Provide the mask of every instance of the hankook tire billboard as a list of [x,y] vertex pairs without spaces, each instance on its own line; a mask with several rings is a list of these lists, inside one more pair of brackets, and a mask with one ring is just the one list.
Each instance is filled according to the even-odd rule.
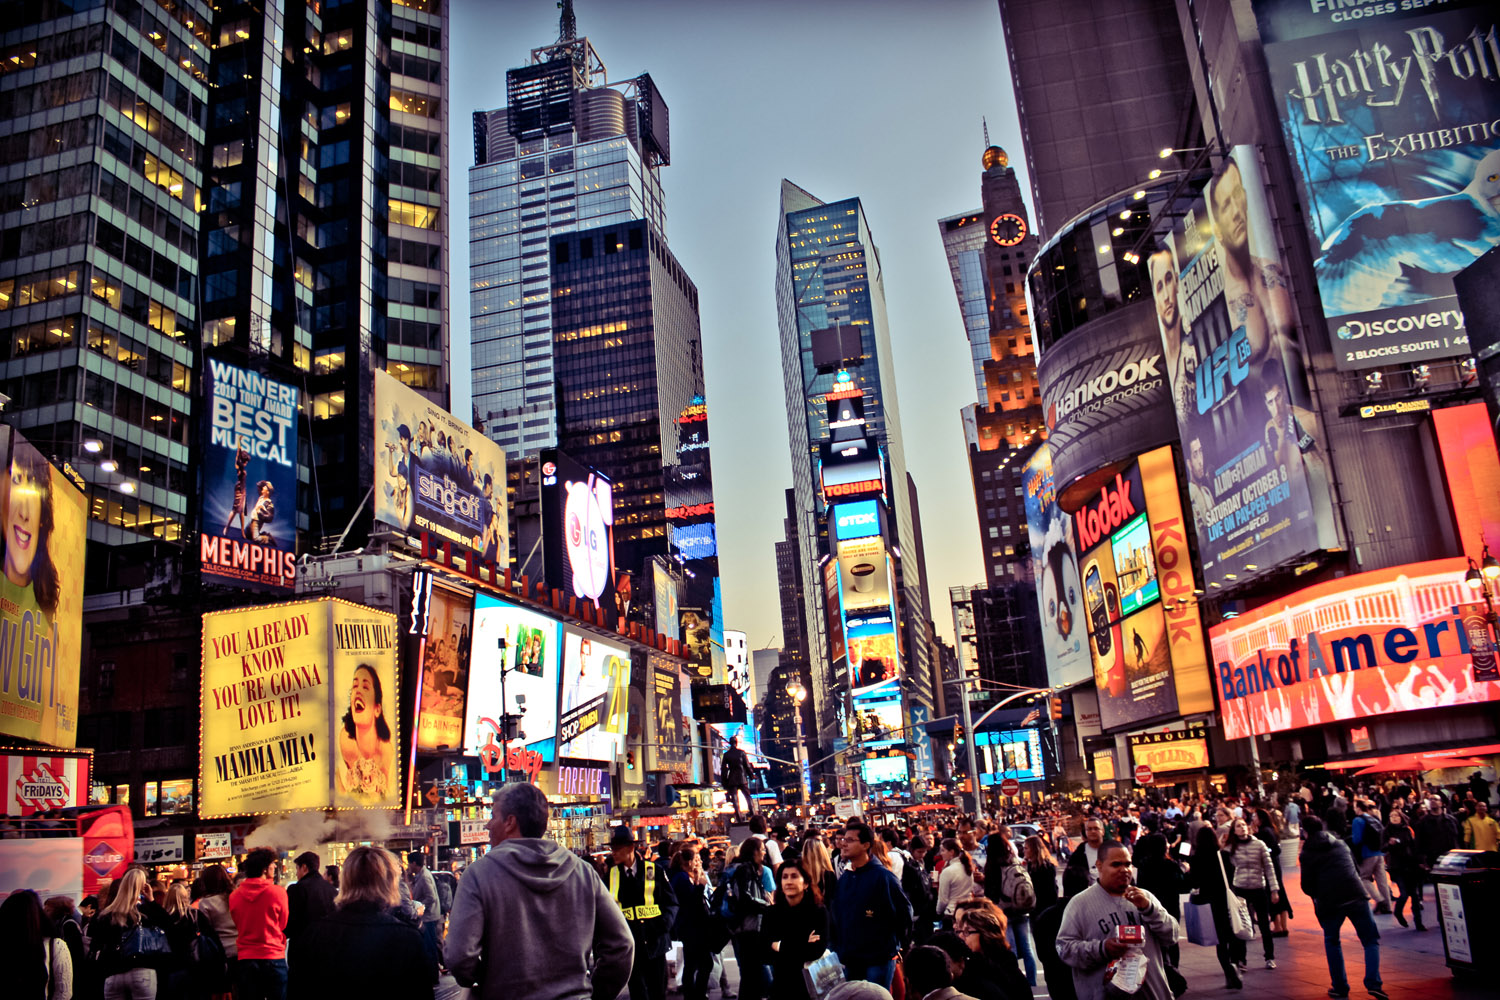
[[1057,493],[1064,495],[1075,481],[1105,467],[1176,439],[1176,428],[1153,308],[1147,300],[1105,315],[1059,339],[1039,360],[1038,373]]

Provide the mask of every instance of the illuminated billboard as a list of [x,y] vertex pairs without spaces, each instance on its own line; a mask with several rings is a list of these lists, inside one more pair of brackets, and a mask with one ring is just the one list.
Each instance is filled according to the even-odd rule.
[[330,598],[203,614],[199,776],[199,817],[217,817],[324,808],[395,808],[401,799],[396,757],[398,734],[396,659],[397,625],[395,615]]
[[[687,775],[692,759],[692,738],[690,686],[683,683],[681,673],[673,662],[657,654],[649,654],[649,673],[648,708],[651,713],[654,739],[646,748],[645,767],[651,771],[669,771]],[[688,699],[686,713],[683,708],[685,695]]]
[[546,577],[550,586],[561,589],[565,596],[590,601],[613,610],[615,568],[613,526],[613,486],[607,477],[580,464],[562,452],[548,449],[541,454],[541,500]]
[[1297,312],[1280,254],[1265,191],[1267,184],[1256,147],[1234,146],[1203,193],[1175,227],[1167,247],[1152,254],[1148,262],[1167,372],[1188,473],[1190,502],[1195,521],[1206,591],[1236,586],[1313,552],[1337,546],[1324,434],[1312,402],[1302,349],[1297,334]]
[[838,663],[846,656],[846,647],[840,602],[839,565],[837,560],[830,559],[823,565],[825,605],[828,628],[830,664],[837,668]]
[[842,541],[880,535],[881,531],[880,503],[874,499],[834,505],[831,509],[830,518],[834,526],[834,533],[836,541]]
[[558,726],[559,754],[566,757],[613,762],[623,750],[623,740],[628,722],[628,695],[631,666],[629,650],[571,628],[565,628],[563,637],[562,700]]
[[1151,551],[1149,529],[1145,514],[1140,514],[1111,536],[1111,541],[1122,614],[1127,616],[1159,599],[1159,586],[1157,582],[1155,561]]
[[672,572],[665,560],[660,557],[653,557],[650,561],[653,585],[654,622],[656,632],[672,638],[681,638],[681,629],[679,599],[679,580]]
[[1480,2],[1335,4],[1288,0],[1255,0],[1253,5],[1307,225],[1317,282],[1336,366],[1346,370],[1467,355],[1468,338],[1452,278],[1500,241],[1496,199],[1500,194],[1500,102],[1494,4]]
[[846,637],[846,649],[852,686],[856,691],[899,677],[899,660],[894,632],[887,631],[881,634],[859,637]]
[[715,521],[710,520],[689,524],[669,522],[668,527],[671,543],[685,560],[691,560],[715,558],[718,554]]
[[1155,775],[1175,771],[1208,768],[1210,764],[1206,727],[1201,723],[1193,723],[1181,729],[1129,734],[1133,764],[1148,766]]
[[1046,775],[1039,730],[1033,727],[1023,729],[999,731],[980,731],[972,734],[980,772],[981,787],[998,786],[1007,777],[1023,782],[1044,780]]
[[86,532],[85,499],[77,487],[19,434],[6,426],[0,433],[9,436],[9,476],[0,477],[4,516],[3,555],[5,572],[0,575],[0,734],[65,748],[76,747],[82,637],[81,621]]
[[46,747],[38,747],[29,752],[17,750],[0,755],[0,807],[0,815],[24,817],[57,809],[89,805],[91,758],[84,752],[69,753],[55,751]]
[[867,751],[870,755],[861,762],[862,777],[867,784],[904,783],[908,781],[908,765],[909,757],[905,744],[892,741],[878,743]]
[[1474,593],[1462,582],[1469,563],[1464,558],[1448,558],[1350,575],[1301,590],[1210,628],[1214,680],[1221,705],[1225,737],[1230,739],[1399,712],[1500,700],[1500,681],[1476,680],[1467,631],[1452,609],[1470,600]]
[[[473,641],[463,742],[466,754],[477,757],[485,746],[501,743],[501,715],[522,712],[520,725],[526,749],[540,754],[546,763],[555,760],[559,693],[561,626],[553,619],[481,592],[475,598]],[[504,702],[500,672],[507,669],[503,683]]]
[[271,379],[258,372],[209,358],[204,374],[204,429],[198,454],[203,473],[200,507],[200,563],[204,576],[260,589],[291,590],[296,586],[298,388]]
[[475,552],[483,562],[505,566],[509,561],[508,517],[506,507],[506,468],[504,451],[480,431],[378,368],[374,373],[376,480],[374,496],[375,520],[407,534],[426,532],[459,548]]
[[1052,470],[1050,445],[1042,443],[1026,463],[1023,473],[1024,497],[1033,572],[1036,581],[1049,683],[1055,687],[1066,687],[1082,683],[1091,676],[1090,652],[1085,643],[1087,629],[1073,522],[1057,504]]
[[422,749],[456,749],[462,744],[465,700],[468,689],[469,663],[472,644],[472,602],[469,595],[435,585],[431,591],[428,613],[429,631],[422,651],[420,712],[417,724],[417,746]]
[[851,635],[857,634],[859,624],[868,618],[884,616],[883,626],[889,629],[892,606],[892,593],[886,548],[882,539],[875,537],[839,543],[838,550],[840,596],[846,624]]
[[901,698],[901,692],[897,681],[891,680],[859,693],[852,701],[855,718],[855,729],[867,740],[879,740],[893,738],[903,730]]
[[1432,418],[1443,464],[1449,499],[1457,526],[1460,544],[1466,555],[1482,563],[1485,545],[1500,552],[1500,459],[1485,403],[1478,402],[1433,410]]

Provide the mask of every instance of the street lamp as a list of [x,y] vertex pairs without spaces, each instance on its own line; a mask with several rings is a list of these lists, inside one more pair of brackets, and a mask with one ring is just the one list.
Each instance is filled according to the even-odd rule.
[[805,816],[810,816],[810,792],[807,779],[807,753],[805,745],[802,718],[802,706],[809,694],[806,688],[797,678],[786,682],[785,690],[793,705],[796,729],[798,782]]
[[1476,564],[1472,557],[1468,558],[1468,568],[1464,580],[1467,586],[1482,593],[1487,605],[1487,620],[1492,629],[1498,620],[1494,605],[1495,588],[1494,583],[1500,576],[1500,560],[1491,554],[1488,545],[1484,542],[1481,562]]

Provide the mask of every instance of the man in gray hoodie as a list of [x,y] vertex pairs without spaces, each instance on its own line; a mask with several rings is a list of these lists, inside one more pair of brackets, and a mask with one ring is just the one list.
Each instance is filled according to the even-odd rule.
[[[1067,901],[1055,944],[1061,960],[1072,968],[1073,982],[1078,1000],[1104,1000],[1109,962],[1124,957],[1131,948],[1139,949],[1146,957],[1146,974],[1136,994],[1138,1000],[1172,1000],[1172,993],[1166,979],[1162,947],[1175,943],[1177,928],[1175,920],[1151,893],[1133,884],[1131,850],[1115,840],[1099,845],[1097,861],[1098,881]],[[1123,938],[1120,928],[1139,928],[1140,942],[1131,946]]]
[[454,899],[444,951],[445,963],[460,985],[472,986],[475,1000],[615,1000],[629,980],[634,958],[634,942],[625,918],[597,875],[580,859],[553,841],[543,839],[550,809],[544,795],[533,784],[509,782],[495,793],[489,830],[491,851],[464,872]]

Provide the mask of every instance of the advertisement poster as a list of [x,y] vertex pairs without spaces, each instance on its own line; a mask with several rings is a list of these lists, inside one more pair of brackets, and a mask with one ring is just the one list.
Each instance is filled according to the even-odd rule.
[[1199,722],[1181,729],[1131,734],[1129,740],[1133,762],[1136,766],[1145,765],[1155,774],[1177,771],[1206,768],[1210,766],[1206,728]]
[[199,861],[207,861],[225,859],[232,857],[232,834],[228,831],[217,831],[194,834],[194,858]]
[[653,717],[656,747],[648,749],[646,757],[648,771],[679,771],[686,774],[691,757],[691,729],[683,711],[683,685],[680,672],[665,659],[652,655],[650,671],[651,685],[649,702]]
[[1482,564],[1485,546],[1500,552],[1500,454],[1497,450],[1496,436],[1489,423],[1486,404],[1477,402],[1433,410],[1432,420],[1438,443],[1450,502],[1464,554]]
[[84,898],[85,864],[83,858],[85,851],[85,839],[76,837],[57,837],[30,839],[8,839],[0,856],[0,899],[20,890],[32,890],[44,899],[56,895],[68,896],[77,902]]
[[1348,576],[1303,589],[1209,629],[1215,682],[1222,710],[1224,736],[1231,739],[1400,712],[1500,700],[1500,682],[1477,679],[1472,668],[1472,651],[1462,619],[1452,609],[1473,597],[1463,580],[1468,561],[1458,557],[1397,566]]
[[613,761],[623,750],[623,737],[626,731],[631,663],[627,649],[571,629],[564,629],[562,672],[562,704],[558,727],[558,751],[560,755],[588,760]]
[[203,625],[199,790],[201,818],[335,807],[395,806],[400,800],[396,769],[396,616],[330,598],[204,614]]
[[[502,714],[520,714],[525,749],[538,753],[546,763],[555,760],[561,647],[561,628],[557,621],[481,592],[476,595],[474,611],[474,652],[471,656],[463,745],[468,754],[478,756],[481,749],[500,740]],[[501,670],[505,672],[502,699]]]
[[5,569],[0,579],[0,734],[67,748],[76,746],[81,647],[81,618],[86,527],[84,495],[34,447],[9,427],[0,431],[9,436],[9,476],[3,478],[4,540],[0,541]]
[[1185,715],[1213,711],[1215,707],[1198,596],[1189,543],[1189,529],[1185,522],[1180,495],[1176,460],[1170,446],[1143,453],[1138,461],[1167,635],[1178,714]]
[[681,638],[680,622],[679,581],[669,568],[665,561],[658,557],[653,557],[651,561],[653,581],[653,593],[655,629],[658,633],[673,638]]
[[897,681],[891,680],[864,691],[852,699],[854,718],[853,731],[859,733],[864,740],[904,739],[902,716],[901,691]]
[[565,597],[588,600],[619,613],[615,600],[615,572],[613,486],[606,476],[585,467],[560,451],[548,450],[541,453],[541,499],[545,569],[548,585],[562,590]]
[[270,379],[258,372],[210,358],[204,376],[204,433],[199,455],[203,470],[200,516],[200,560],[204,575],[259,589],[292,590],[296,582],[297,444],[298,388]]
[[385,372],[374,371],[376,479],[374,498],[376,521],[407,534],[426,532],[461,549],[475,552],[483,562],[505,566],[509,560],[508,518],[506,508],[506,465],[504,451],[481,432]]
[[843,625],[843,613],[840,602],[839,564],[837,560],[828,560],[823,568],[825,595],[825,610],[828,628],[830,664],[836,669],[838,664],[846,655],[845,639]]
[[89,804],[90,776],[90,758],[84,755],[68,755],[49,752],[40,747],[35,754],[15,752],[0,755],[0,779],[4,784],[0,792],[0,815],[24,817],[56,809]]
[[430,627],[423,655],[421,709],[417,725],[417,746],[422,749],[459,748],[462,744],[465,697],[467,691],[472,640],[471,631],[472,609],[470,596],[435,585],[431,591],[429,610]]
[[1021,782],[1041,781],[1045,779],[1045,763],[1041,747],[1040,731],[1036,728],[1029,727],[1021,730],[985,730],[974,734],[977,761],[981,772],[980,781],[981,787],[998,786],[1005,778],[1014,778]]
[[1500,681],[1500,667],[1497,663],[1493,634],[1488,618],[1488,608],[1485,604],[1472,603],[1458,605],[1456,610],[1468,639],[1473,670],[1474,681]]
[[1090,654],[1085,644],[1086,627],[1076,544],[1072,521],[1057,505],[1052,470],[1050,445],[1042,443],[1026,464],[1023,471],[1024,498],[1033,571],[1040,605],[1043,640],[1049,683],[1058,688],[1073,686],[1087,680],[1091,670]]
[[1207,590],[1239,585],[1286,562],[1337,544],[1322,429],[1311,402],[1288,281],[1276,245],[1259,157],[1254,147],[1237,145],[1175,229],[1168,247],[1152,254],[1148,262],[1164,356],[1188,471],[1189,491]]
[[1302,0],[1256,0],[1253,4],[1307,223],[1320,295],[1337,366],[1346,370],[1467,355],[1468,341],[1452,278],[1500,240],[1500,125],[1500,60],[1494,3],[1472,2],[1364,4],[1358,7]]
[[907,741],[913,753],[913,773],[918,782],[935,777],[934,763],[931,738],[924,725],[931,720],[931,710],[925,705],[914,701],[908,706],[909,718],[909,727],[907,733]]
[[888,631],[880,634],[846,638],[846,646],[852,687],[856,693],[863,689],[898,677],[899,664],[895,633]]

